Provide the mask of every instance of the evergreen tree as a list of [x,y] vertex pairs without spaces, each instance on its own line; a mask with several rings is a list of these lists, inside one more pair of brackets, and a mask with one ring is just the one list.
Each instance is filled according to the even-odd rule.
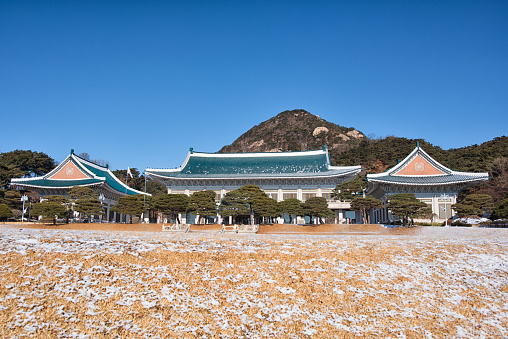
[[342,183],[336,186],[332,193],[332,197],[337,200],[345,202],[350,202],[359,195],[362,195],[364,190],[368,186],[365,175],[358,175],[354,180]]
[[234,190],[227,193],[222,199],[218,209],[218,213],[223,217],[227,217],[232,216],[234,220],[237,216],[244,215],[249,215],[251,210],[248,202],[245,196],[238,190]]
[[304,211],[303,205],[301,201],[295,198],[290,198],[280,202],[280,204],[282,212],[287,214],[290,218],[290,224],[292,224],[294,219],[294,216],[304,216],[305,212]]
[[74,186],[68,191],[68,195],[73,199],[77,200],[78,199],[87,199],[98,198],[98,197],[94,190],[88,187],[80,186]]
[[8,218],[12,218],[13,216],[11,209],[5,204],[0,204],[0,220],[3,221],[7,220]]
[[178,216],[179,213],[185,213],[187,210],[189,202],[189,197],[184,194],[162,194],[156,198],[154,202],[154,209],[165,214],[170,215],[172,219],[180,223]]
[[493,199],[490,195],[486,194],[469,194],[459,203],[452,205],[452,208],[456,211],[459,216],[476,215],[482,215],[491,213],[494,206]]
[[49,201],[45,201],[38,203],[34,204],[32,210],[32,214],[38,216],[42,216],[43,218],[52,219],[55,226],[56,222],[56,217],[66,217],[68,214],[66,207],[58,203]]
[[62,205],[66,205],[69,203],[69,199],[67,197],[59,195],[48,195],[50,196],[45,196],[44,199],[51,202],[55,202],[60,204]]
[[264,218],[262,219],[268,218],[270,219],[281,215],[281,209],[279,205],[275,199],[271,198],[265,194],[256,196],[251,199],[251,206],[254,211],[255,215]]
[[20,191],[16,190],[9,190],[4,192],[4,200],[7,205],[11,208],[20,209],[22,208],[23,204],[21,200],[22,194]]
[[73,199],[73,208],[76,212],[80,213],[80,219],[82,218],[82,214],[84,214],[90,218],[93,215],[103,215],[103,207],[97,195],[90,187],[75,186],[68,191],[69,196]]
[[401,193],[388,196],[388,203],[387,207],[394,216],[401,217],[403,225],[406,225],[411,218],[423,217],[431,212],[431,208],[429,207],[423,202],[417,199],[414,194],[410,193]]
[[255,212],[253,204],[253,199],[263,196],[267,196],[265,192],[258,187],[260,186],[254,185],[245,185],[236,190],[245,198],[249,208],[250,212],[250,219],[252,226],[254,223],[254,216]]
[[370,196],[364,197],[366,198],[361,197],[357,197],[352,200],[351,205],[352,210],[360,211],[362,216],[363,222],[367,224],[370,222],[370,210],[380,208],[384,205],[380,200]]
[[508,217],[508,198],[504,198],[506,199],[501,200],[495,207],[492,215],[493,219],[500,219],[502,218],[507,219]]
[[332,210],[328,208],[328,203],[326,198],[320,197],[312,197],[304,202],[303,206],[306,214],[312,217],[318,217],[319,223],[323,224],[323,218],[332,217],[336,215]]
[[12,178],[27,177],[39,176],[50,172],[56,165],[54,160],[44,153],[27,150],[16,150],[5,153],[0,153],[0,187],[4,187],[9,183]]
[[[140,194],[134,195],[123,196],[119,198],[117,204],[112,207],[111,210],[117,213],[120,213],[126,215],[140,216],[146,209],[143,205],[143,200],[139,199]],[[129,222],[132,223],[132,217]]]
[[[206,191],[199,191],[194,193],[190,196],[188,208],[188,212],[198,215],[200,219],[203,217],[209,217],[217,215],[217,205],[215,201],[216,195],[215,191],[208,190]],[[197,224],[200,224],[200,220],[198,220]]]

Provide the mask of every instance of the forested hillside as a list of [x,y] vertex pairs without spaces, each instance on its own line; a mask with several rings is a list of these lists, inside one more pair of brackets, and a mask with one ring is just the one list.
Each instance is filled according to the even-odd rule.
[[494,160],[499,157],[508,157],[508,137],[504,136],[495,138],[480,145],[473,145],[455,149],[445,150],[431,144],[422,139],[409,139],[391,136],[386,138],[374,140],[367,139],[360,142],[356,148],[349,150],[337,155],[332,155],[332,162],[341,165],[355,165],[360,164],[369,172],[374,173],[381,172],[395,165],[397,161],[405,158],[414,148],[418,141],[423,149],[431,156],[439,162],[448,167],[454,170],[460,171],[481,172],[488,171]]
[[495,158],[502,157],[508,157],[508,137],[504,136],[495,138],[480,145],[467,146],[456,149],[444,150],[440,147],[431,144],[422,139],[410,139],[392,136],[376,139],[369,139],[361,132],[351,127],[344,127],[327,121],[304,110],[297,110],[285,111],[247,131],[231,144],[222,148],[218,153],[301,151],[319,149],[327,144],[330,155],[332,165],[362,165],[367,172],[374,173],[381,172],[397,164],[397,160],[402,160],[416,147],[417,143],[431,156],[444,165],[454,170],[465,171],[483,172],[488,170]]

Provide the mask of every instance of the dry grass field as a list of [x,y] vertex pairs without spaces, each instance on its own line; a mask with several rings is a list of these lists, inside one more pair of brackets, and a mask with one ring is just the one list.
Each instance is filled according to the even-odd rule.
[[508,229],[440,228],[384,229],[380,226],[327,226],[310,228],[263,226],[260,234],[248,235],[210,233],[175,233],[154,232],[160,229],[132,229],[125,225],[96,226],[92,224],[54,227],[26,226],[0,226],[0,338],[239,338],[371,338],[508,338]]

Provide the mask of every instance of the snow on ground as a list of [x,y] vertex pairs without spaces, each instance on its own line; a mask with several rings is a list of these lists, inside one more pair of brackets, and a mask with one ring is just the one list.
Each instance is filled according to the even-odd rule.
[[428,236],[357,236],[174,234],[0,228],[0,336],[5,338],[42,337],[81,338],[163,338],[170,337],[237,338],[375,337],[392,338],[508,338],[508,237],[506,231],[478,230],[453,228],[430,232]]

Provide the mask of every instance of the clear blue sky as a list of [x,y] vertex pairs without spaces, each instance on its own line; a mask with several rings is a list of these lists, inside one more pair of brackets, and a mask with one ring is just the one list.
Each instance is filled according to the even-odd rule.
[[368,135],[422,138],[445,149],[478,144],[508,133],[508,1],[172,1],[5,1],[0,1],[0,112],[2,120],[0,152],[22,149],[44,152],[60,163],[72,149],[109,161],[112,169],[156,167],[161,168],[177,167],[183,162],[189,147],[205,152],[216,152],[252,127],[285,110],[301,108],[339,125],[355,128]]

